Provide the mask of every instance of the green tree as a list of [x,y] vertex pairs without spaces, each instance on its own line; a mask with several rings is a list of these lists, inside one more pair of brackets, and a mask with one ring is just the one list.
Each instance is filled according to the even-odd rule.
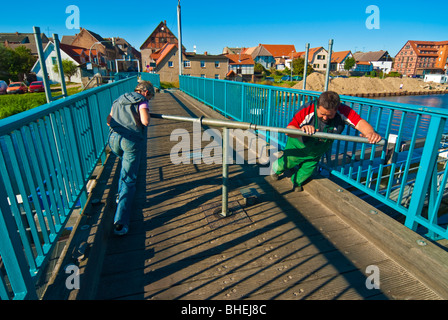
[[13,50],[13,49],[1,46],[0,47],[0,72],[16,80],[18,79],[18,75],[30,72],[30,71],[36,60],[37,59],[31,55],[31,50],[23,46],[20,46]]
[[265,73],[265,68],[259,63],[255,63],[254,70],[255,73],[260,73],[261,75],[264,71]]
[[[67,80],[70,82],[72,76],[75,76],[78,72],[79,70],[77,66],[72,60],[65,59],[63,60],[62,61],[62,66],[65,77],[67,77]],[[59,72],[58,66],[56,63],[53,67],[54,72]]]
[[356,63],[356,60],[352,57],[348,58],[347,58],[344,65],[344,69],[347,71],[348,71],[354,67]]
[[[298,76],[302,76],[304,72],[305,60],[304,58],[298,58],[293,60],[293,74],[300,75]],[[314,70],[308,63],[307,68],[307,75],[308,75],[314,71]]]

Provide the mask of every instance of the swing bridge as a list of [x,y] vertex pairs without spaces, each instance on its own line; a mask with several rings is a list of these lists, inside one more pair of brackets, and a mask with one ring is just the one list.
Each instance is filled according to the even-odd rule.
[[[113,236],[112,227],[120,163],[107,147],[109,129],[105,121],[113,101],[123,93],[133,91],[139,79],[152,81],[160,88],[159,75],[141,73],[58,100],[0,121],[0,225],[0,299],[5,300],[42,299],[46,300],[121,299],[171,300],[184,299],[217,300],[262,299],[448,299],[447,211],[448,146],[445,134],[448,110],[354,97],[341,96],[341,100],[367,120],[385,140],[371,146],[355,129],[347,127],[341,136],[316,132],[316,137],[334,139],[332,150],[321,159],[318,172],[300,193],[291,191],[288,176],[276,182],[259,172],[270,164],[228,163],[233,138],[228,129],[248,130],[265,143],[265,157],[278,156],[286,143],[287,124],[303,103],[317,99],[320,93],[316,92],[185,76],[180,76],[180,90],[160,90],[152,102],[152,119],[147,131],[147,149],[142,158],[129,235],[122,237]],[[180,138],[172,133],[180,129],[192,134],[194,124],[215,131],[223,138],[212,142],[222,147],[222,163],[204,163],[205,151],[213,140],[199,141],[199,147],[193,146],[187,163],[173,164],[169,155]],[[380,285],[372,289],[367,283],[372,265],[379,273]],[[243,141],[249,154],[251,141]]]

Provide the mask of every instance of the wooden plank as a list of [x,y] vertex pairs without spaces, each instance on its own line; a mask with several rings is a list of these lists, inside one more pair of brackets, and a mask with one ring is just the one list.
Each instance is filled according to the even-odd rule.
[[[316,179],[307,184],[307,191],[324,203],[332,203],[333,211],[364,235],[367,239],[380,248],[389,255],[396,261],[443,298],[448,298],[448,252],[427,241],[425,246],[420,246],[417,240],[423,240],[421,236],[364,202],[360,200],[349,192],[336,193],[338,186],[332,182],[326,179]],[[369,214],[373,209],[377,214]]]

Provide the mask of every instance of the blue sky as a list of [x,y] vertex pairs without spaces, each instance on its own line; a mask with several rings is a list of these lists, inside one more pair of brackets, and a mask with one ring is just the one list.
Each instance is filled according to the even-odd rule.
[[[402,1],[349,0],[345,1],[305,1],[299,0],[285,1],[247,0],[243,1],[191,0],[181,0],[183,45],[191,52],[196,47],[198,54],[206,51],[212,54],[220,54],[225,46],[234,47],[251,47],[260,44],[294,44],[297,51],[304,51],[307,42],[312,47],[322,46],[328,48],[329,38],[334,40],[333,51],[368,51],[387,50],[394,57],[407,40],[430,40],[437,41],[448,40],[448,21],[446,17],[448,10],[448,1],[424,2],[414,0]],[[70,14],[65,12],[68,5],[76,5],[80,11],[80,26],[98,33],[105,38],[116,36],[124,38],[138,49],[161,21],[166,20],[168,27],[177,37],[177,0],[119,1],[115,0],[103,1],[72,0],[48,1],[43,2],[23,0],[18,2],[5,1],[0,8],[0,32],[33,32],[33,26],[39,26],[45,34],[72,35],[80,31],[66,28],[66,21]],[[370,5],[376,5],[379,10],[379,29],[367,29],[366,21],[372,13],[366,13],[366,8]]]

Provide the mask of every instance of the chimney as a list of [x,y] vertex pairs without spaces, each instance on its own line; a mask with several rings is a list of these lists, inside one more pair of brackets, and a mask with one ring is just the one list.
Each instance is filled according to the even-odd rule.
[[205,50],[204,55],[207,55],[209,53],[206,51]]

